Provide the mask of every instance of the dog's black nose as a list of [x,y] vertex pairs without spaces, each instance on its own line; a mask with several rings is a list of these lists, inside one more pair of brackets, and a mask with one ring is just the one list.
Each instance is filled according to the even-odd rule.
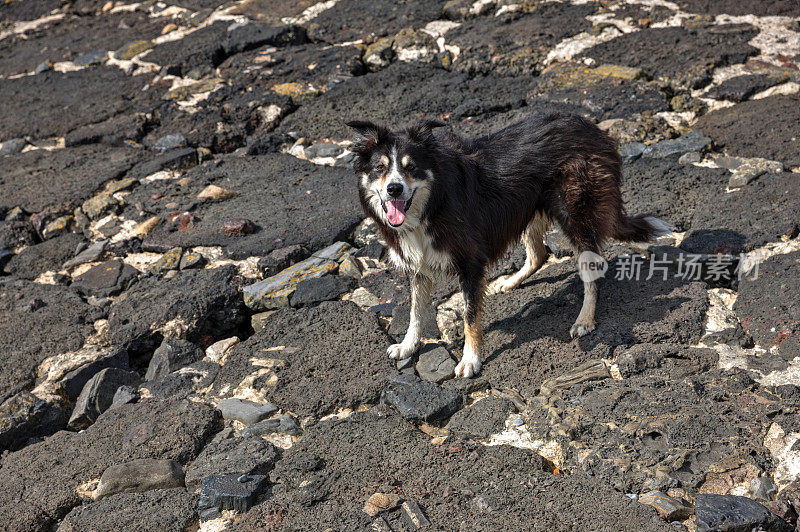
[[391,197],[396,198],[400,196],[403,192],[404,186],[400,183],[389,183],[386,188],[387,192]]

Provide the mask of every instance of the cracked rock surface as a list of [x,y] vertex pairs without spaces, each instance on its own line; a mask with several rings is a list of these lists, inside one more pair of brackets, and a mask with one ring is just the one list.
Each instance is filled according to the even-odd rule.
[[[800,9],[795,1],[693,0],[551,0],[228,0],[8,1],[0,4],[0,422],[0,528],[14,532],[120,530],[243,531],[414,530],[795,530],[800,512],[800,293],[800,142]],[[427,117],[470,137],[488,135],[533,113],[573,112],[596,123],[616,140],[624,162],[621,189],[628,214],[656,215],[676,229],[644,249],[611,242],[603,252],[609,268],[600,282],[596,329],[575,340],[569,334],[584,295],[573,251],[557,226],[546,234],[550,256],[540,270],[512,291],[486,296],[481,374],[471,379],[453,378],[464,348],[463,299],[455,279],[436,281],[420,334],[424,346],[404,360],[388,359],[387,348],[404,337],[410,317],[409,275],[393,269],[386,247],[358,204],[349,121],[364,118],[396,127]],[[524,247],[516,243],[490,271],[490,278],[512,273],[525,263]]]

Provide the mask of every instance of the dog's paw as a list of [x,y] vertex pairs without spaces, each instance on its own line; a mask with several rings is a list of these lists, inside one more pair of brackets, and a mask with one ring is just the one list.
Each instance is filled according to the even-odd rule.
[[412,356],[415,350],[414,348],[405,345],[401,343],[397,343],[399,344],[394,344],[388,347],[387,352],[389,358],[396,360],[403,360],[408,358]]
[[570,334],[573,339],[579,337],[581,337],[589,333],[595,329],[596,325],[597,324],[593,321],[589,322],[575,322],[570,330]]
[[474,358],[464,356],[455,368],[455,376],[466,378],[470,378],[477,375],[480,371],[481,367],[481,363],[480,359],[476,357]]
[[512,278],[512,275],[504,275],[497,278],[493,281],[487,286],[487,293],[490,295],[505,293],[517,287],[517,285]]

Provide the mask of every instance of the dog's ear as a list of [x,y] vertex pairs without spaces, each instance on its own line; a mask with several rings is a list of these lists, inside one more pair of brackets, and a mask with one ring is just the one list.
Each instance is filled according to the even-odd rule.
[[351,149],[357,153],[364,153],[373,150],[387,133],[384,128],[368,121],[350,121],[345,124],[356,131],[357,136]]
[[413,124],[407,129],[407,133],[412,140],[421,144],[426,145],[431,143],[435,140],[432,134],[433,129],[446,126],[446,124],[437,120],[429,120],[422,120]]

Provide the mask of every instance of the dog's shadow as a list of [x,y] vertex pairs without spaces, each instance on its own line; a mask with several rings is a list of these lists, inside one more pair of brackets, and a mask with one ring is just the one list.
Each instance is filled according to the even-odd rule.
[[486,310],[486,336],[484,365],[489,366],[507,353],[530,348],[530,356],[535,357],[537,348],[546,347],[551,350],[593,352],[601,356],[609,356],[611,350],[616,346],[650,342],[690,343],[698,340],[703,328],[703,319],[708,305],[704,284],[677,277],[675,269],[668,269],[666,281],[661,272],[647,280],[647,268],[643,267],[640,279],[615,279],[614,274],[620,258],[611,261],[608,275],[599,282],[599,291],[595,330],[577,339],[570,338],[570,329],[580,310],[583,298],[583,285],[576,272],[574,260],[547,266],[518,288],[508,293],[488,296]]

